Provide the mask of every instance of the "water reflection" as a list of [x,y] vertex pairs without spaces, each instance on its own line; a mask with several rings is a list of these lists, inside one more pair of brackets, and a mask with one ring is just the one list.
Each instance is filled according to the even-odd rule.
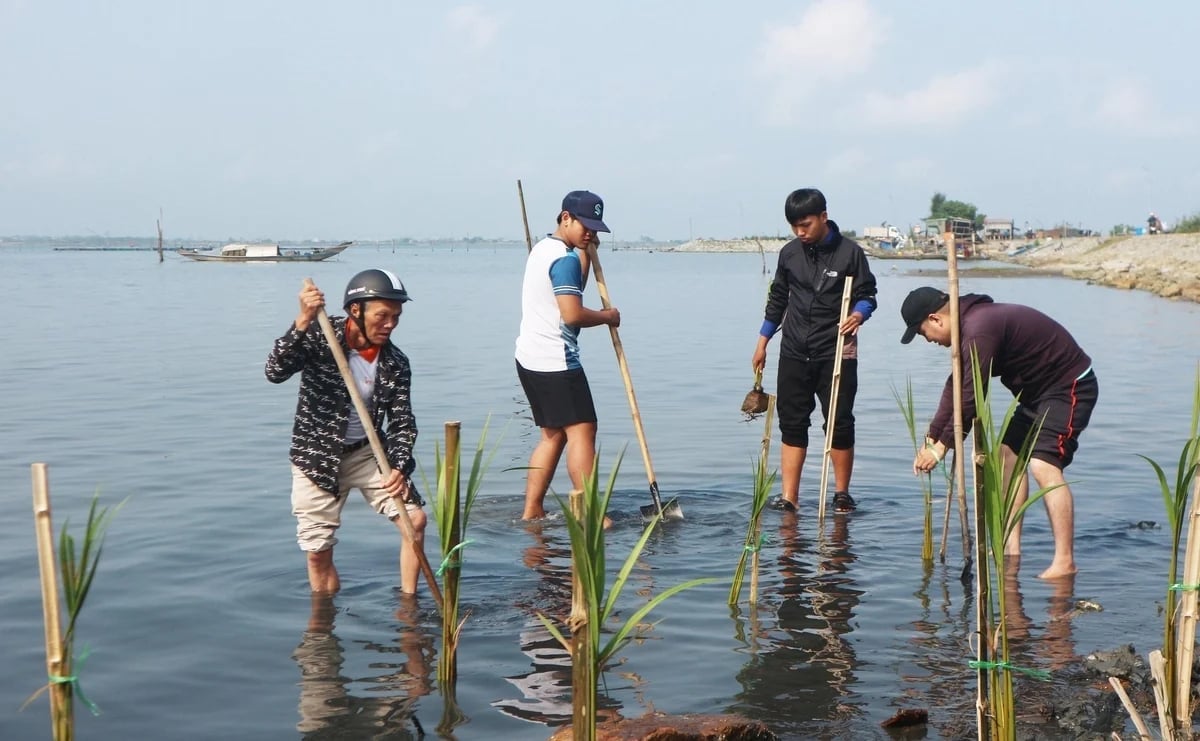
[[[533,541],[523,552],[523,564],[540,575],[532,594],[518,596],[515,604],[526,616],[519,638],[520,649],[531,661],[530,671],[505,679],[521,691],[521,697],[494,701],[491,705],[507,715],[531,722],[552,726],[566,725],[572,721],[572,681],[570,652],[557,641],[538,617],[539,613],[551,619],[564,636],[570,636],[565,624],[571,609],[571,553],[567,532],[546,533],[544,523],[531,523],[526,527]],[[598,691],[597,702],[597,717],[601,721],[614,717],[620,705]]]
[[[818,734],[831,721],[843,721],[858,714],[852,700],[857,660],[853,646],[847,638],[862,593],[851,578],[851,566],[856,561],[849,530],[851,517],[833,517],[831,533],[814,542],[801,536],[795,514],[784,513],[777,532],[781,547],[778,564],[782,581],[779,587],[775,631],[760,624],[758,610],[751,611],[752,657],[736,677],[743,689],[731,710],[763,721],[774,728],[790,728]],[[798,717],[815,718],[814,725],[804,730],[795,725]],[[764,605],[772,598],[768,591],[762,601]]]
[[[296,727],[303,739],[414,739],[425,735],[414,713],[418,698],[429,693],[431,688],[430,671],[434,656],[433,640],[420,630],[418,605],[412,595],[401,595],[397,614],[401,628],[393,644],[362,642],[363,647],[376,653],[397,655],[395,660],[385,655],[369,664],[385,673],[355,679],[344,675],[345,654],[341,640],[334,631],[336,610],[332,597],[313,593],[309,623],[292,655],[301,671],[299,711],[302,718]],[[358,696],[351,693],[350,684],[365,684],[367,695]]]
[[1020,558],[1007,557],[1005,586],[1007,624],[1011,659],[1015,665],[1058,671],[1073,665],[1077,659],[1071,627],[1073,612],[1075,575],[1043,582],[1052,590],[1047,600],[1047,618],[1044,628],[1039,632],[1035,623],[1025,611],[1024,598],[1018,579]]
[[[966,587],[948,568],[926,563],[920,589],[915,594],[921,608],[921,616],[909,625],[913,629],[911,660],[921,671],[903,670],[899,672],[905,684],[899,706],[930,709],[930,722],[944,738],[966,738],[975,736],[976,672],[966,666],[974,657],[976,644],[973,587]],[[1074,607],[1074,577],[1037,583],[1036,588],[1049,587],[1045,625],[1041,626],[1027,613],[1026,600],[1018,578],[1019,559],[1009,559],[1004,580],[1006,625],[1008,632],[1011,664],[1022,669],[1047,669],[1053,673],[1079,665],[1070,623],[1076,614]],[[1048,692],[1068,686],[1071,678],[1055,676],[1053,683],[1047,684],[1018,674],[1013,678],[1019,704],[1027,720],[1037,724],[1036,713],[1027,712],[1052,701]],[[959,584],[963,592],[956,596],[951,592],[953,584]],[[937,590],[936,602],[930,591]],[[1025,728],[1032,733],[1039,729]]]
[[[913,648],[911,660],[921,671],[899,670],[903,685],[901,689],[902,701],[896,703],[904,707],[924,708],[930,711],[930,721],[944,738],[966,738],[975,736],[975,673],[967,668],[967,662],[973,657],[972,648],[974,639],[973,592],[969,585],[952,573],[958,569],[924,562],[921,584],[915,595],[921,608],[920,617],[911,623]],[[951,589],[956,584],[962,591],[956,604]],[[937,593],[936,603],[930,592],[936,587]]]

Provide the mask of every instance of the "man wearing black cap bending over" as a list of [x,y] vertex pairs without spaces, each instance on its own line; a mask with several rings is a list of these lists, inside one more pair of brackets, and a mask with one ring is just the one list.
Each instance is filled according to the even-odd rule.
[[[990,296],[969,293],[959,298],[963,368],[962,400],[964,427],[975,417],[973,358],[977,359],[985,385],[990,376],[998,376],[1002,384],[1019,398],[1019,405],[1002,440],[1002,451],[1009,472],[1029,432],[1041,422],[1028,467],[1040,488],[1055,487],[1043,497],[1055,542],[1054,561],[1039,577],[1049,579],[1072,576],[1077,570],[1073,555],[1073,497],[1062,473],[1077,451],[1079,434],[1086,428],[1098,396],[1098,382],[1089,357],[1065,328],[1043,313],[1023,305],[995,303]],[[949,296],[935,287],[913,289],[902,304],[901,313],[906,326],[901,342],[907,344],[918,334],[934,344],[951,346]],[[928,431],[925,447],[917,453],[913,465],[914,473],[932,471],[953,443],[953,377],[947,379],[941,399]],[[1021,529],[1019,521],[1005,546],[1006,555],[1019,556]],[[1028,496],[1028,476],[1022,475],[1015,508],[1024,504]]]

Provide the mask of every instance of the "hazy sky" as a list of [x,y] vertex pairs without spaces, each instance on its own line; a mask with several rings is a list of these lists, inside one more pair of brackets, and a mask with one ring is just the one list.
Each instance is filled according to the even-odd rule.
[[523,236],[515,180],[522,179],[533,232],[548,231],[566,190],[586,187],[602,195],[615,239],[714,237],[786,233],[783,200],[795,188],[815,185],[827,193],[831,216],[849,230],[884,221],[905,227],[925,215],[934,190],[1034,228],[1065,222],[1103,231],[1118,223],[1143,224],[1152,209],[1169,223],[1200,210],[1200,62],[1195,35],[1200,26],[1200,3],[1114,0],[973,2],[617,0],[589,3],[507,0],[502,3],[112,0],[0,0],[0,235],[152,235],[161,207],[167,238],[372,239],[399,237]]

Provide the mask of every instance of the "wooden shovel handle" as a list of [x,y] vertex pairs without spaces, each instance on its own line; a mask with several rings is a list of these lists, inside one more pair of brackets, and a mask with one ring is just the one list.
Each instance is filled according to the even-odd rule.
[[[631,409],[632,416],[648,479],[653,493],[657,491],[657,483],[628,366],[617,328],[609,325],[610,334]],[[611,304],[597,249],[590,254],[591,266],[604,309],[611,309]]]
[[829,468],[833,437],[835,430],[837,402],[840,390],[841,370],[845,338],[841,328],[848,318],[854,277],[847,275],[844,280],[839,322],[835,344],[835,350],[829,401],[826,418],[826,431],[822,463],[818,503],[818,523],[824,523]]
[[[319,310],[317,318],[351,398],[352,402],[365,430],[382,476],[385,480],[390,476],[392,469],[370,413],[353,379],[347,359],[324,307]],[[422,549],[415,548],[421,571],[424,575],[439,612],[443,609],[442,595],[434,573]],[[411,544],[415,544],[415,529],[408,514],[405,504],[402,500],[398,508],[400,514],[399,521],[403,535]],[[315,286],[311,278],[306,278],[304,282],[306,286]]]

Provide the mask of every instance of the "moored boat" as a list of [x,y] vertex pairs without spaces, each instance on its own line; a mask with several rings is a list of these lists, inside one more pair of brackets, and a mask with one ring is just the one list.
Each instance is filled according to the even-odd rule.
[[277,244],[264,244],[232,243],[222,246],[219,251],[208,250],[178,249],[177,254],[189,259],[199,261],[238,262],[288,262],[321,261],[339,254],[352,245],[353,241],[345,241],[334,246],[309,249],[297,248],[282,248]]

